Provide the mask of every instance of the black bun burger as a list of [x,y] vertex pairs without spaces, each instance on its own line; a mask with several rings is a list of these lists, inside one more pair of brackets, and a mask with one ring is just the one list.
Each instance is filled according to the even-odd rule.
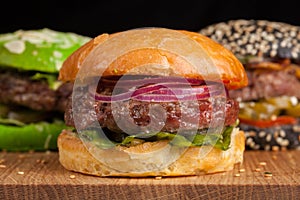
[[275,150],[284,149],[300,149],[300,105],[299,101],[300,95],[300,27],[280,22],[275,22],[263,20],[241,20],[243,19],[214,24],[203,29],[200,32],[223,45],[234,53],[240,60],[246,69],[249,81],[249,86],[233,91],[229,91],[231,97],[240,101],[240,128],[245,131],[247,149]]
[[[73,93],[65,113],[65,121],[68,126],[74,127],[73,131],[67,130],[63,131],[58,138],[59,156],[60,162],[66,169],[98,176],[174,176],[193,175],[231,170],[235,163],[242,163],[245,144],[243,132],[236,128],[239,108],[238,102],[228,97],[228,91],[247,85],[247,77],[243,66],[232,53],[217,43],[202,35],[194,32],[171,30],[160,28],[148,28],[127,31],[111,34],[101,34],[83,46],[66,59],[59,73],[60,80],[74,84]],[[199,65],[193,65],[194,60]],[[204,157],[201,152],[206,152]]]
[[74,51],[90,39],[73,33],[69,33],[59,32],[45,28],[38,30],[18,30],[12,33],[0,34],[0,150],[13,151],[25,151],[32,150],[36,151],[53,150],[57,150],[57,137],[61,130],[66,128],[63,119],[63,115],[67,97],[72,92],[72,85],[63,83],[57,80],[59,71],[64,60]]

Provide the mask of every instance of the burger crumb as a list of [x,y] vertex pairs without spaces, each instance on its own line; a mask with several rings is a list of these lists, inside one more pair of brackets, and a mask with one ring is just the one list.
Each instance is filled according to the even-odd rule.
[[24,175],[24,172],[22,171],[18,171],[17,174],[20,175]]
[[155,180],[161,180],[163,178],[161,176],[157,176],[156,175]]
[[6,168],[6,165],[2,164],[1,163],[0,168]]
[[275,160],[277,160],[277,156],[275,155],[274,155],[271,157]]
[[77,177],[75,175],[71,175],[69,176],[71,179],[75,179]]
[[4,163],[6,161],[4,159],[0,159],[0,164]]

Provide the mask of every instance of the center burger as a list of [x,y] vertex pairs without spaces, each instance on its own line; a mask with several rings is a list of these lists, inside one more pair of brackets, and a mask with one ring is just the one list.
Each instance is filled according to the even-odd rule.
[[198,33],[180,30],[172,30],[160,28],[149,28],[128,31],[112,34],[103,34],[93,39],[72,54],[64,63],[59,75],[61,81],[74,83],[73,94],[69,101],[65,114],[65,121],[68,126],[74,126],[74,131],[67,130],[63,131],[58,138],[59,158],[60,162],[66,169],[78,172],[100,176],[172,176],[195,175],[232,170],[235,164],[243,162],[244,142],[244,133],[237,128],[239,107],[238,102],[228,97],[228,91],[246,86],[248,81],[243,66],[231,52],[212,40]]

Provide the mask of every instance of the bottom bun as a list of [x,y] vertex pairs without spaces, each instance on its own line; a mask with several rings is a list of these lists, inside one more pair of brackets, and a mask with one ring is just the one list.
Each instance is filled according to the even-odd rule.
[[[157,176],[180,176],[197,175],[211,173],[222,172],[232,170],[235,164],[243,162],[243,155],[245,147],[245,141],[244,132],[236,128],[232,131],[231,141],[231,145],[229,149],[225,151],[207,146],[199,147],[189,147],[179,153],[171,163],[166,166],[161,165],[161,163],[166,163],[166,157],[163,152],[158,154],[156,150],[162,147],[170,146],[167,141],[148,142],[130,147],[124,147],[118,146],[108,149],[102,149],[94,147],[87,147],[88,144],[82,142],[80,138],[77,137],[75,133],[65,130],[63,130],[58,139],[59,160],[63,167],[69,170],[97,176],[121,176],[134,177]],[[199,156],[201,151],[208,152],[203,156]],[[94,155],[98,155],[100,159],[96,159]]]
[[251,125],[240,123],[239,128],[245,132],[246,142],[246,150],[276,150],[295,149],[300,150],[300,119],[298,119],[296,124],[290,124],[278,126],[274,126],[266,128],[262,128]]

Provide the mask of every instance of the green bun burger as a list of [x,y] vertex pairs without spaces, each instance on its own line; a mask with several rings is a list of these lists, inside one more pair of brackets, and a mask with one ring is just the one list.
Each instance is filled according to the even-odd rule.
[[67,129],[63,119],[66,101],[72,91],[72,86],[61,82],[57,80],[58,74],[64,60],[73,52],[91,39],[74,33],[69,33],[59,32],[45,28],[37,30],[20,30],[10,33],[0,34],[0,150],[13,151],[25,151],[32,150],[36,151],[57,150],[57,138],[62,129]]

